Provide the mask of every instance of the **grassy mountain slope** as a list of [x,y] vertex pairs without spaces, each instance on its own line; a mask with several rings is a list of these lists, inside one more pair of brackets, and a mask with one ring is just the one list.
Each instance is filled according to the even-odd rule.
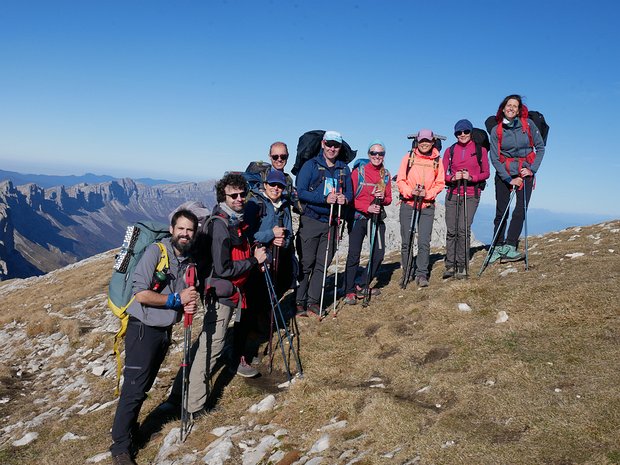
[[[412,284],[403,292],[398,285],[400,274],[395,256],[388,257],[379,280],[385,286],[369,307],[341,305],[337,319],[314,320],[298,319],[305,377],[285,392],[275,386],[284,379],[278,354],[274,372],[252,380],[235,378],[225,386],[214,412],[198,420],[190,437],[173,458],[193,453],[197,464],[214,435],[208,432],[217,426],[249,424],[252,431],[233,438],[232,458],[227,463],[241,463],[242,445],[260,439],[260,425],[278,425],[289,430],[282,447],[290,461],[306,452],[323,433],[317,430],[334,420],[347,420],[346,427],[332,433],[330,447],[320,454],[328,464],[348,463],[352,454],[362,457],[357,464],[620,464],[620,298],[620,221],[572,229],[530,238],[529,271],[525,272],[523,263],[491,265],[480,278],[475,277],[485,254],[477,250],[471,265],[472,278],[466,281],[441,281],[442,263],[435,262],[430,288],[419,290]],[[109,431],[113,414],[114,362],[110,354],[115,321],[105,311],[105,290],[114,255],[107,253],[40,277],[1,283],[0,290],[4,311],[0,316],[0,341],[5,349],[0,356],[0,415],[3,419],[0,462],[9,465],[27,463],[74,465],[105,451],[110,443]],[[142,419],[164,398],[181,358],[178,344],[170,353],[143,410]],[[261,414],[249,414],[247,409],[270,393],[276,393],[277,409]],[[153,463],[163,439],[157,436],[140,452],[138,463]],[[10,445],[29,431],[39,432],[39,438],[24,447]],[[68,430],[87,439],[59,442]],[[507,322],[495,323],[499,311],[507,312]],[[469,304],[471,312],[459,311],[459,303]],[[175,331],[175,340],[182,344],[181,327]],[[98,366],[106,370],[102,377],[92,373]],[[179,423],[164,424],[163,434]]]

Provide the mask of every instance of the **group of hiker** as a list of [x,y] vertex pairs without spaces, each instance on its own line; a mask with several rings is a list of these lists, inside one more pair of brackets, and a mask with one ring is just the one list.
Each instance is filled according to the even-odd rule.
[[[429,285],[431,236],[433,227],[436,197],[447,187],[445,204],[447,229],[444,279],[468,277],[470,231],[482,190],[490,175],[489,158],[495,169],[496,214],[494,240],[485,262],[522,260],[523,256],[516,248],[537,172],[544,154],[544,143],[538,128],[527,117],[527,109],[518,95],[510,95],[500,103],[490,135],[490,150],[474,140],[475,129],[470,121],[462,118],[454,126],[456,141],[441,155],[437,135],[428,128],[416,132],[411,150],[404,156],[394,179],[384,165],[386,146],[379,138],[368,143],[367,158],[355,161],[352,171],[341,155],[345,143],[340,133],[328,130],[321,136],[319,153],[304,162],[297,173],[295,184],[284,170],[290,155],[285,142],[274,142],[269,149],[270,168],[263,173],[260,184],[251,190],[242,172],[228,172],[216,184],[216,205],[207,218],[200,218],[190,209],[181,208],[172,215],[169,238],[147,248],[133,275],[134,299],[127,309],[129,323],[126,339],[125,377],[112,430],[114,464],[132,464],[138,414],[168,349],[173,323],[180,321],[184,313],[195,314],[199,297],[205,309],[203,326],[189,353],[192,357],[183,373],[178,374],[166,405],[174,410],[181,406],[194,417],[204,413],[213,373],[223,364],[233,373],[248,377],[258,376],[260,334],[271,338],[275,309],[284,293],[293,288],[296,317],[323,317],[325,313],[327,271],[341,243],[343,228],[347,227],[349,241],[340,294],[345,304],[366,303],[381,290],[371,286],[385,255],[385,207],[392,203],[392,183],[395,179],[400,201],[402,287],[413,280],[421,289]],[[153,287],[162,243],[171,261],[166,278],[156,291]],[[366,238],[370,246],[367,267],[359,274],[360,255]],[[516,195],[517,203],[505,235],[508,206]],[[299,214],[299,229],[293,232],[293,211]],[[193,282],[186,277],[196,263],[197,277]],[[332,302],[336,302],[337,277]]]

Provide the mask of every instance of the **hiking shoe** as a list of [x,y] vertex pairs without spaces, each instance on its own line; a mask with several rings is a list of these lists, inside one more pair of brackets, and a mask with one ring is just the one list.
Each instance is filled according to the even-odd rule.
[[115,465],[137,465],[137,464],[133,459],[129,453],[124,453],[114,456],[112,456],[112,464]]
[[260,373],[256,368],[247,363],[244,356],[241,356],[239,364],[235,373],[246,378],[252,378],[258,376]]
[[505,253],[505,250],[507,246],[503,245],[499,246],[497,246],[493,249],[493,253],[492,253],[488,262],[488,264],[492,264],[493,263],[499,259],[501,259]]
[[502,255],[500,263],[510,262],[514,262],[519,261],[523,259],[523,254],[517,251],[516,246],[510,245],[505,245],[504,254]]
[[357,303],[357,297],[355,293],[350,293],[348,294],[347,294],[344,300],[344,303],[348,305],[356,305]]
[[468,279],[468,276],[464,269],[459,269],[455,276],[456,279]]
[[[356,288],[357,298],[362,299],[366,297],[367,289],[356,284]],[[373,296],[377,296],[381,294],[381,290],[376,288],[370,288],[371,294]]]
[[308,315],[307,313],[305,304],[301,303],[297,303],[296,306],[296,316],[303,317],[307,317]]
[[320,305],[317,303],[312,303],[307,305],[307,316],[312,316],[318,318],[320,318],[321,312]]
[[418,275],[420,276],[416,276],[415,280],[416,284],[421,288],[430,286],[429,285],[429,282],[427,277],[424,275]]
[[442,276],[442,279],[448,279],[454,276],[455,276],[455,271],[454,267],[446,267],[446,268]]

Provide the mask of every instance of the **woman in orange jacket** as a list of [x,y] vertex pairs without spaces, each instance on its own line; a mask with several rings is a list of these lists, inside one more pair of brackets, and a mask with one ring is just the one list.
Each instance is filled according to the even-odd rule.
[[[445,178],[443,166],[440,162],[440,154],[438,149],[434,147],[435,137],[432,131],[428,129],[421,129],[416,136],[417,146],[404,156],[397,175],[397,184],[401,198],[401,203],[399,217],[401,228],[401,267],[406,270],[411,234],[411,222],[415,207],[419,209],[417,230],[418,234],[418,251],[415,263],[415,281],[419,287],[428,287],[430,247],[435,208],[435,197],[445,188]],[[413,278],[414,269],[410,269],[407,281]]]

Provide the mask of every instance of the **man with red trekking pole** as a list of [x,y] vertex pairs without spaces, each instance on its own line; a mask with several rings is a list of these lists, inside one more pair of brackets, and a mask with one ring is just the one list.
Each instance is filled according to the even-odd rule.
[[187,285],[185,277],[186,270],[190,263],[190,252],[198,223],[197,217],[189,210],[179,210],[172,216],[170,229],[171,237],[164,239],[160,242],[166,249],[169,257],[169,268],[163,272],[155,273],[161,254],[160,246],[156,243],[151,244],[145,251],[132,274],[134,299],[127,309],[129,318],[125,341],[125,360],[124,379],[112,428],[113,445],[111,447],[113,465],[132,465],[136,463],[133,457],[138,428],[137,421],[140,410],[148,392],[152,386],[170,345],[173,325],[181,320],[184,314],[194,314],[197,306],[197,293],[195,287]]

